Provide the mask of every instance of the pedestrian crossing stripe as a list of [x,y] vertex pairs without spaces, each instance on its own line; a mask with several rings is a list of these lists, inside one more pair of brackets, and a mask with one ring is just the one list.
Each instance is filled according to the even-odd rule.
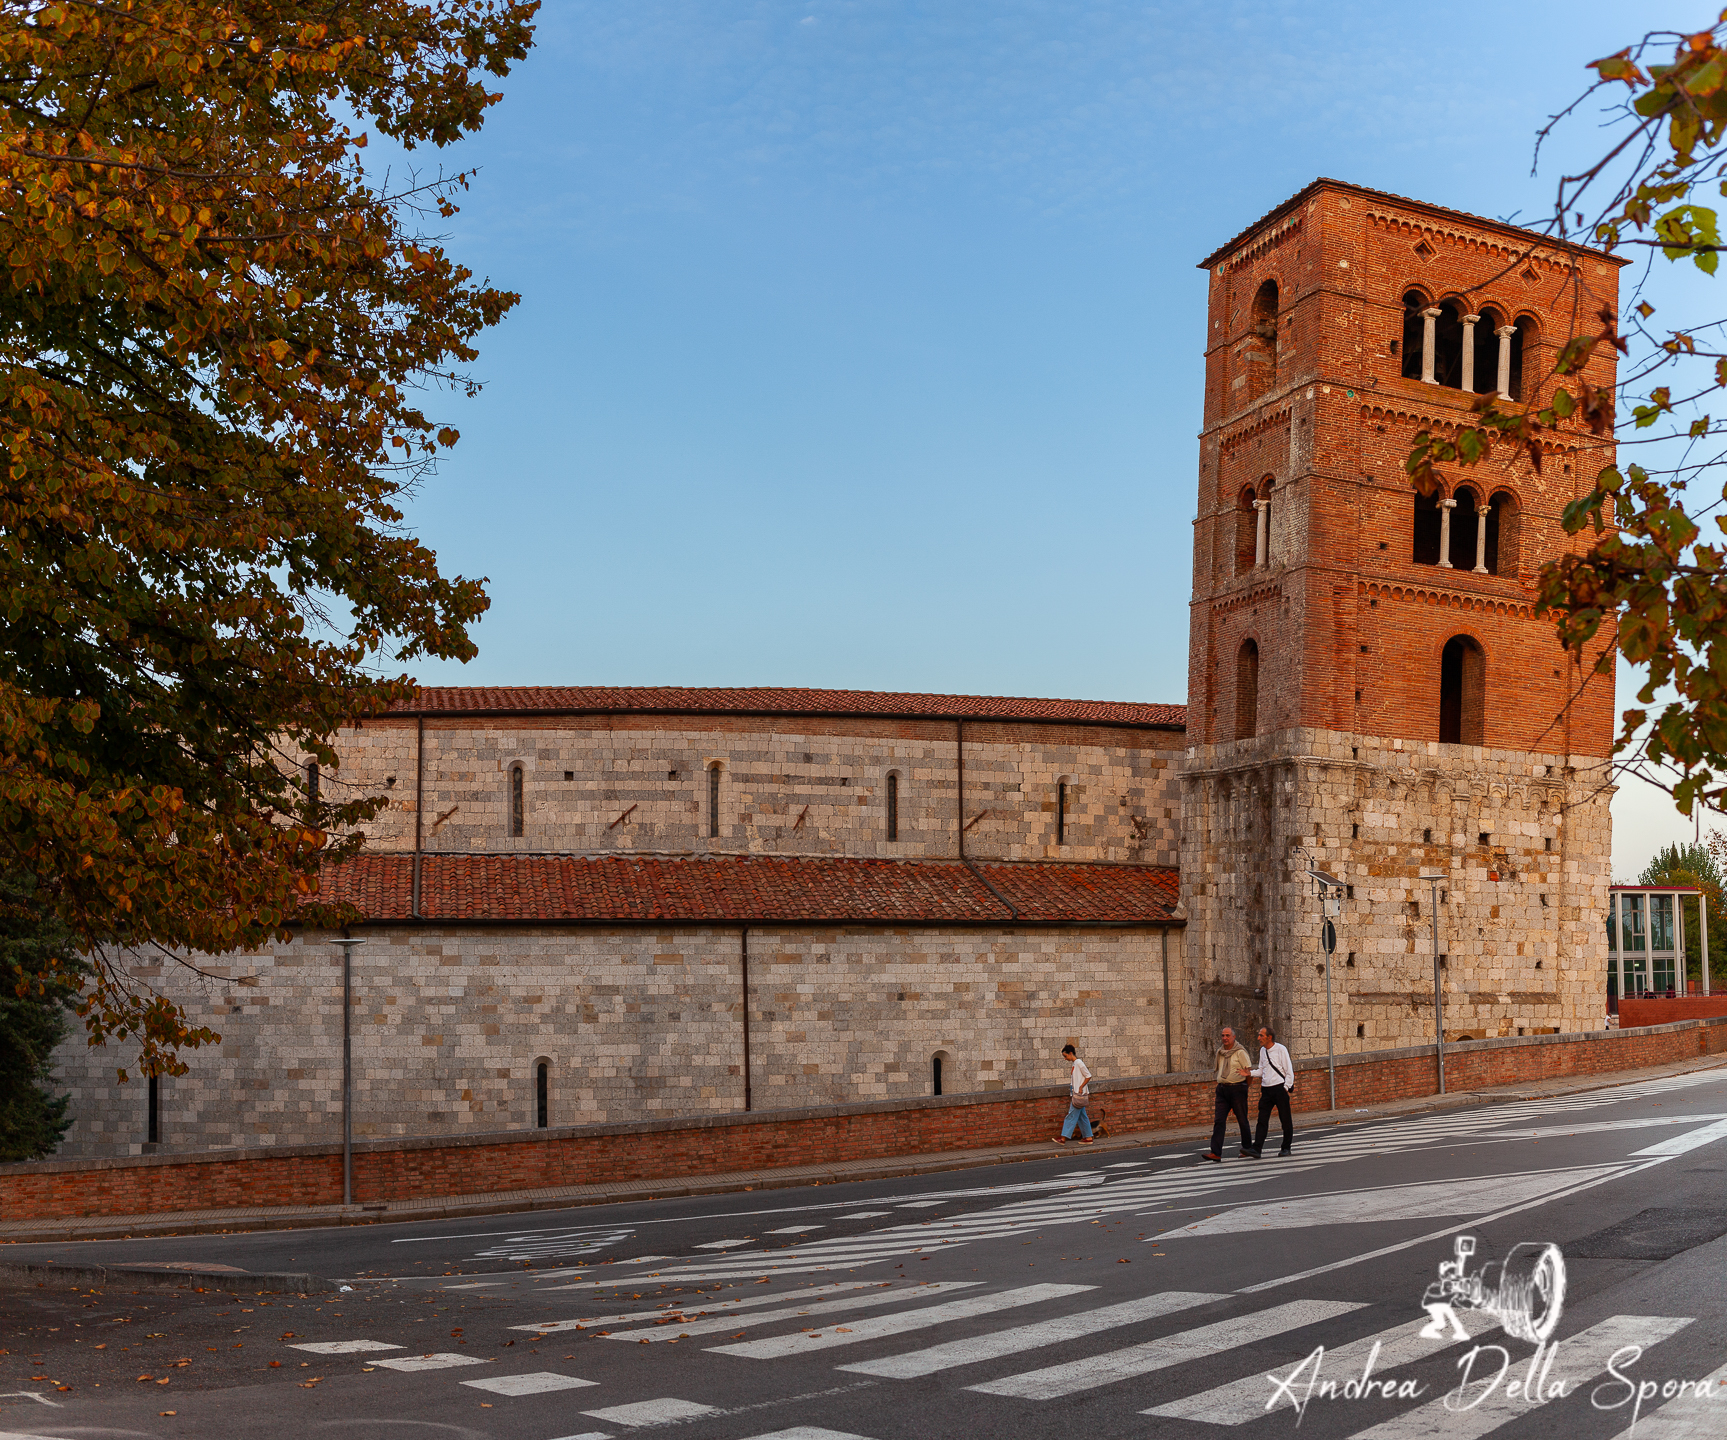
[[767,1324],[808,1315],[823,1315],[900,1302],[925,1296],[977,1287],[983,1282],[939,1282],[913,1290],[881,1291],[780,1309],[747,1314],[735,1313],[672,1324],[651,1330],[630,1329],[612,1333],[608,1338],[621,1341],[649,1341],[660,1342]]
[[[1658,1391],[1654,1398],[1660,1407],[1652,1412],[1643,1410],[1615,1440],[1709,1440],[1716,1440],[1727,1425],[1727,1364],[1704,1377],[1683,1394],[1661,1401]],[[1621,1410],[1633,1409],[1637,1401],[1628,1396]]]
[[967,1387],[980,1393],[1041,1400],[1058,1398],[1259,1342],[1367,1307],[1353,1302],[1297,1300],[1246,1316],[1229,1319],[1136,1345]]

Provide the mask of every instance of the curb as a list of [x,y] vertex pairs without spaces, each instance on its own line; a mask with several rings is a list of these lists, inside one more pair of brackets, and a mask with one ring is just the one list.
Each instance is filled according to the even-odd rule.
[[67,1285],[75,1289],[102,1289],[110,1286],[138,1288],[186,1288],[241,1293],[288,1292],[302,1294],[333,1292],[348,1288],[335,1281],[304,1273],[282,1272],[257,1273],[146,1266],[104,1266],[65,1264],[0,1263],[0,1285],[16,1288],[26,1286]]
[[[838,1167],[795,1167],[701,1177],[635,1181],[616,1187],[590,1186],[402,1202],[399,1206],[337,1206],[273,1214],[242,1211],[227,1217],[209,1212],[94,1218],[90,1222],[60,1221],[0,1228],[0,1245],[324,1228],[456,1219],[766,1190],[852,1183],[936,1174],[1075,1155],[1077,1145],[1059,1149],[1047,1143],[852,1162]],[[1303,1129],[1318,1129],[1434,1112],[1586,1093],[1666,1076],[1727,1067],[1727,1056],[1715,1055],[1636,1070],[1423,1097],[1356,1109],[1298,1112]],[[253,1288],[332,1289],[335,1283],[300,1275],[253,1276],[226,1272],[165,1272],[92,1268],[91,1273],[157,1277],[140,1283],[182,1283],[185,1275],[196,1273],[203,1288],[248,1290]],[[1083,1149],[1085,1153],[1143,1150],[1209,1138],[1209,1125],[1108,1136]],[[0,1264],[0,1278],[15,1270],[68,1274],[74,1266]],[[295,1282],[265,1288],[261,1281]],[[1098,1097],[1107,1104],[1107,1089]]]

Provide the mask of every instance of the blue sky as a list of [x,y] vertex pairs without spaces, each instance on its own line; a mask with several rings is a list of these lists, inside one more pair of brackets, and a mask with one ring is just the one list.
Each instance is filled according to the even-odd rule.
[[[472,664],[419,666],[426,683],[770,684],[1182,701],[1205,303],[1200,257],[1319,174],[1492,215],[1541,215],[1556,171],[1529,178],[1533,131],[1584,81],[1583,63],[1640,35],[1651,15],[1634,4],[1070,3],[782,3],[547,0],[537,44],[480,135],[428,161],[480,169],[448,240],[455,255],[524,301],[483,343],[484,397],[436,407],[465,438],[411,505],[410,520],[450,572],[489,576],[492,601]],[[1648,843],[1688,828],[1659,807],[1640,819]]]

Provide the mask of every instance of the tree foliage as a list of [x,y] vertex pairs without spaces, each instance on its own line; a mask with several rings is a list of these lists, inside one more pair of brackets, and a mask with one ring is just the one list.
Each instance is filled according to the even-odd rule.
[[69,930],[38,904],[35,881],[29,876],[0,875],[0,976],[14,983],[0,986],[0,1163],[38,1159],[53,1152],[71,1122],[67,1115],[68,1097],[52,1094],[51,1053],[73,1026],[68,1013],[74,1009],[87,970],[76,954]]
[[[1613,636],[1618,653],[1647,671],[1638,706],[1623,715],[1615,753],[1671,790],[1683,814],[1699,802],[1720,809],[1727,797],[1727,484],[1720,440],[1727,425],[1707,412],[1727,391],[1727,324],[1710,312],[1658,326],[1654,308],[1633,289],[1622,317],[1608,307],[1579,307],[1551,372],[1523,405],[1483,396],[1472,423],[1450,436],[1421,433],[1406,465],[1417,488],[1431,492],[1439,464],[1472,465],[1504,445],[1522,449],[1539,469],[1544,446],[1555,437],[1599,454],[1590,490],[1568,503],[1563,527],[1586,544],[1542,567],[1539,607],[1556,621],[1560,640],[1576,656],[1602,631]],[[1547,235],[1645,261],[1688,262],[1713,277],[1721,250],[1717,197],[1727,194],[1727,11],[1720,24],[1695,33],[1653,31],[1622,51],[1591,63],[1596,81],[1542,131],[1542,143],[1592,103],[1605,102],[1609,141],[1592,164],[1559,178]],[[1616,392],[1584,376],[1590,357],[1609,345],[1625,355]]]
[[525,0],[55,0],[0,9],[0,869],[34,877],[41,902],[95,961],[80,1009],[92,1041],[131,1036],[147,1069],[179,1073],[178,1047],[212,1039],[163,998],[134,990],[116,956],[128,946],[214,954],[262,943],[308,902],[314,919],[317,868],[378,805],[310,793],[300,761],[337,762],[327,742],[339,724],[376,713],[403,689],[386,669],[421,656],[469,657],[468,626],[486,607],[481,581],[441,575],[434,555],[401,529],[400,496],[458,436],[427,409],[428,395],[473,392],[459,369],[517,297],[479,282],[420,227],[453,214],[464,174],[393,185],[364,165],[367,123],[401,149],[446,144],[477,128],[498,95],[484,84],[526,54],[535,4]]

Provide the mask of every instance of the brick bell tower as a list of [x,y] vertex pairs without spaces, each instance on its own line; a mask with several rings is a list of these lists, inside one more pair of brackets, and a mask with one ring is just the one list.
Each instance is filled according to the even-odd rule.
[[[1442,496],[1417,497],[1402,468],[1417,431],[1454,429],[1483,392],[1540,399],[1575,316],[1617,306],[1618,260],[1492,221],[1322,178],[1201,262],[1210,279],[1190,638],[1189,749],[1183,779],[1182,869],[1188,924],[1190,1066],[1202,1064],[1221,1024],[1248,1038],[1267,1019],[1299,1058],[1326,1050],[1325,969],[1309,863],[1347,882],[1331,979],[1338,1053],[1432,1043],[1431,901],[1418,873],[1444,873],[1438,917],[1447,1039],[1600,1028],[1604,1011],[1614,680],[1570,661],[1534,608],[1539,567],[1572,544],[1559,523],[1564,506],[1612,456],[1586,434],[1553,438],[1540,469],[1502,445],[1485,464],[1447,470]],[[1600,346],[1585,376],[1599,387],[1614,383],[1614,352]]]

